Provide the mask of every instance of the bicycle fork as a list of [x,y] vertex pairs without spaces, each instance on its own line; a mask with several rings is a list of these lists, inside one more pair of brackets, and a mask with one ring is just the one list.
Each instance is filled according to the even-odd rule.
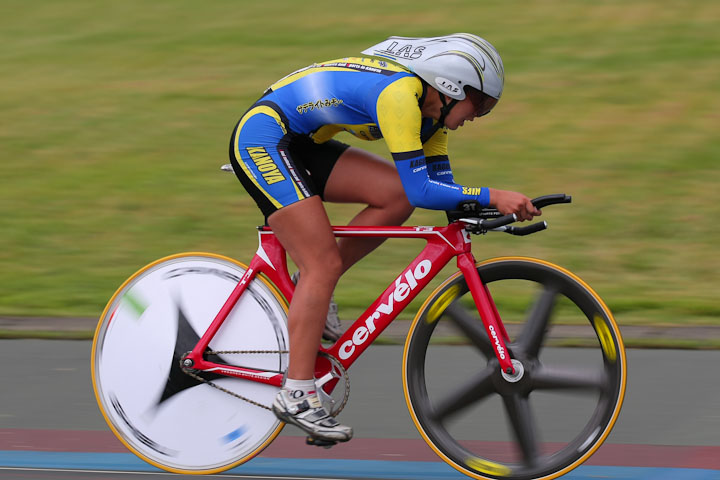
[[514,375],[516,372],[506,344],[510,339],[500,317],[497,308],[487,287],[480,278],[473,255],[468,252],[459,255],[457,261],[458,266],[465,278],[493,349],[502,371],[508,375]]

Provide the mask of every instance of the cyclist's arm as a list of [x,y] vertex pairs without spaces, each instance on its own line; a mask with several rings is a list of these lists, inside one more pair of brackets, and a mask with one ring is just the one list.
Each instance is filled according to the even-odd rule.
[[[454,185],[453,178],[447,153],[447,129],[443,128],[435,132],[432,137],[423,144],[424,153],[426,160],[427,172],[430,179]],[[488,201],[503,214],[515,213],[522,220],[530,220],[534,216],[542,214],[532,204],[529,198],[520,193],[489,188]]]
[[469,187],[433,178],[429,176],[420,135],[422,117],[418,103],[421,92],[420,82],[415,77],[405,77],[389,85],[379,96],[377,102],[377,111],[378,125],[381,130],[391,152],[408,199],[413,206],[430,209],[449,210],[456,208],[459,202],[475,200],[485,207],[489,204],[489,189],[482,187]]
[[425,157],[428,175],[430,179],[440,181],[445,183],[454,184],[454,179],[449,160],[447,147],[448,141],[447,132],[447,128],[440,128],[423,145],[423,150]]
[[[413,152],[393,153],[393,157],[402,183],[410,203],[416,207],[440,210],[451,210],[457,208],[458,204],[465,201],[474,200],[478,201],[481,206],[488,206],[490,202],[490,195],[487,187],[469,187],[453,183],[447,183],[429,178],[424,163],[424,157],[421,150]],[[413,166],[423,164],[422,168]]]

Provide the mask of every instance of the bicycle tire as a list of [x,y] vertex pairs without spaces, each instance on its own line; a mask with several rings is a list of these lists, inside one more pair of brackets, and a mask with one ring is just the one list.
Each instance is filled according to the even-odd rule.
[[[188,376],[180,367],[180,357],[194,347],[248,267],[227,257],[205,253],[184,253],[163,258],[139,270],[116,291],[101,316],[94,338],[92,350],[92,380],[96,398],[102,414],[112,431],[128,449],[152,465],[174,473],[210,474],[226,470],[253,458],[277,436],[284,425],[271,411],[249,403]],[[287,303],[267,279],[259,275],[250,284],[210,344],[210,351],[288,350]],[[205,377],[221,387],[269,407],[279,388],[254,382],[204,373]],[[212,360],[252,368],[284,372],[288,363],[287,353],[259,354],[221,354]]]
[[[505,257],[478,263],[477,269],[509,331],[508,352],[522,364],[523,376],[516,380],[503,374],[461,271],[450,277],[432,293],[420,309],[408,332],[403,359],[403,382],[406,401],[414,422],[424,440],[442,459],[458,471],[476,479],[549,480],[565,474],[588,459],[607,438],[618,417],[624,397],[627,378],[626,356],[619,329],[610,311],[600,297],[583,281],[565,269],[541,260],[519,257]],[[572,339],[557,334],[555,325],[568,319],[575,320],[578,338]],[[585,348],[557,349],[547,347],[553,342],[577,345]],[[473,375],[464,385],[458,386],[458,375]],[[520,292],[533,284],[532,301]],[[526,317],[525,323],[508,325],[508,319]],[[453,341],[469,345],[449,347],[443,344]],[[519,306],[528,302],[533,307],[523,313]]]

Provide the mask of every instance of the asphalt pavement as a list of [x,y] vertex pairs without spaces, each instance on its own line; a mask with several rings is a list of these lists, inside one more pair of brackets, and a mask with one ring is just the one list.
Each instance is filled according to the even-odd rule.
[[[621,417],[607,442],[628,444],[720,446],[720,367],[720,351],[660,350],[641,350],[629,349],[628,354],[628,387]],[[91,342],[60,340],[0,340],[2,400],[0,404],[0,429],[108,430],[105,422],[98,410],[91,385],[90,364]],[[350,402],[339,418],[354,426],[357,438],[420,438],[408,414],[403,395],[401,377],[402,347],[377,345],[371,347],[349,370],[351,385]],[[555,349],[559,355],[571,356],[576,349]],[[451,363],[455,347],[447,347],[447,361]],[[560,424],[563,420],[564,412],[551,412]],[[289,427],[283,431],[283,435],[302,435]]]
[[[103,455],[118,455],[135,459],[130,468],[142,472],[147,465],[128,453],[112,436],[96,405],[91,383],[90,366],[91,341],[30,340],[0,340],[0,386],[0,478],[31,480],[145,478],[148,473],[163,479],[171,475],[150,471],[140,474],[106,472],[114,467]],[[613,431],[601,449],[568,479],[612,478],[622,479],[665,478],[720,479],[720,368],[720,351],[629,349],[628,354],[628,387],[623,410]],[[430,467],[443,466],[420,438],[407,411],[402,390],[401,373],[402,347],[394,345],[373,345],[350,369],[351,390],[349,403],[339,419],[355,428],[355,438],[347,444],[328,450],[305,446],[302,431],[287,426],[276,440],[257,460],[256,470],[237,468],[222,477],[269,478],[268,472],[288,478],[452,478],[452,472],[432,477]],[[13,463],[1,462],[18,456],[47,455],[54,452],[71,467],[31,469],[6,468]],[[542,414],[549,423],[563,426],[568,412],[550,409]],[[89,464],[80,456],[81,472],[71,468],[77,456],[74,452],[116,452],[101,454]],[[418,472],[397,476],[387,469],[388,461],[395,465],[421,466]],[[584,349],[559,348],[549,352],[557,358],[570,360]],[[451,364],[463,347],[447,347],[442,357]],[[593,465],[632,465],[634,469],[600,469]],[[478,428],[469,428],[467,434],[475,437],[484,435]],[[496,429],[492,422],[485,425],[488,432]],[[304,465],[308,465],[307,474],[302,475]],[[684,468],[667,469],[676,465]]]

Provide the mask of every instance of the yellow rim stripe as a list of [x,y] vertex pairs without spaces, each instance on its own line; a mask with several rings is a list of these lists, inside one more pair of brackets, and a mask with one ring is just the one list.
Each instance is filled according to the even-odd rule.
[[431,307],[426,317],[426,323],[434,323],[441,315],[445,310],[455,299],[459,295],[461,288],[459,284],[457,284],[446,291]]

